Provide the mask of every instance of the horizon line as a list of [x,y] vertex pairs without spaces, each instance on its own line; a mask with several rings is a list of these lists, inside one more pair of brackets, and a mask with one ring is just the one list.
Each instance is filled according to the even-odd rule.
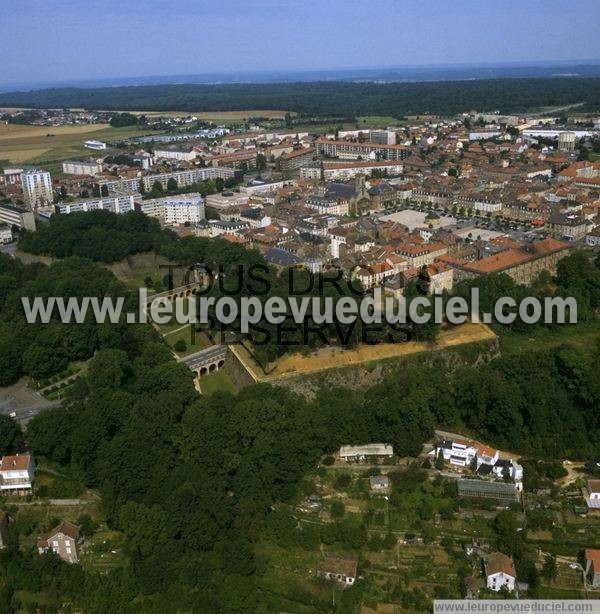
[[[10,87],[30,87],[34,89],[53,89],[52,84],[85,83],[108,81],[163,79],[182,79],[220,77],[239,75],[298,75],[304,73],[315,73],[364,71],[392,71],[438,69],[491,68],[550,68],[554,66],[600,66],[600,58],[585,58],[569,60],[524,60],[444,63],[367,66],[353,66],[298,68],[243,69],[237,70],[226,69],[219,71],[196,73],[111,75],[92,77],[69,77],[62,79],[38,80],[0,83],[0,88],[4,89],[4,93],[11,93],[5,88]],[[171,85],[183,83],[178,81],[161,84],[162,85]],[[231,84],[241,82],[232,80]],[[211,84],[208,80],[202,84]],[[101,85],[97,87],[107,87]]]

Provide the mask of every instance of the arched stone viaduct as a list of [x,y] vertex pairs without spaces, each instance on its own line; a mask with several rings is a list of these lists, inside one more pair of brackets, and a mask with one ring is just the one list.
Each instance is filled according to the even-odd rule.
[[227,345],[215,345],[188,356],[182,358],[181,362],[185,364],[200,377],[219,370],[225,363],[227,357],[228,349]]

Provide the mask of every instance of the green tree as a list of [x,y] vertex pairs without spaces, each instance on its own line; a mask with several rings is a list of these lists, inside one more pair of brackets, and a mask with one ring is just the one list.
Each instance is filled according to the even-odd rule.
[[0,414],[0,455],[4,455],[15,452],[22,441],[22,433],[19,424],[13,419],[6,415]]
[[548,580],[552,581],[556,579],[558,575],[558,569],[557,564],[556,555],[552,554],[547,554],[544,558],[544,563],[542,568],[541,575]]
[[181,353],[186,351],[187,347],[187,345],[184,339],[179,339],[174,343],[173,347],[176,352]]

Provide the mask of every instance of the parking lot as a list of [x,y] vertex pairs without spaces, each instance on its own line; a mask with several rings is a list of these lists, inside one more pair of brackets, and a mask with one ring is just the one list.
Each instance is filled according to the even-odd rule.
[[60,406],[60,401],[48,401],[41,395],[27,386],[27,378],[22,378],[18,383],[8,387],[0,388],[0,414],[11,415],[18,421],[23,424],[27,423],[30,419],[42,410],[48,409]]
[[[480,238],[486,240],[501,235],[505,235],[516,241],[524,241],[547,237],[548,232],[543,228],[535,228],[526,223],[508,222],[499,218],[489,218],[484,215],[479,216],[455,215],[438,208],[430,210],[439,216],[439,222],[436,227],[455,232],[457,235],[472,239]],[[429,226],[425,218],[430,211],[415,204],[414,208],[409,208],[402,206],[386,209],[379,214],[380,219],[394,221],[406,225],[411,232],[414,228]],[[481,232],[477,233],[478,228]]]

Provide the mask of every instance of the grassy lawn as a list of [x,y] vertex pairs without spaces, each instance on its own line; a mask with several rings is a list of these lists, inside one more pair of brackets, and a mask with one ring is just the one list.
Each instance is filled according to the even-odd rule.
[[80,496],[84,489],[83,485],[75,479],[61,475],[56,475],[40,467],[36,473],[35,484],[35,491],[37,496],[61,499],[68,498],[76,498]]
[[362,116],[357,118],[359,127],[378,128],[384,128],[388,126],[394,126],[398,125],[402,123],[399,119],[389,116]]
[[385,128],[388,126],[400,126],[409,123],[390,116],[362,116],[357,118],[357,122],[342,122],[326,121],[322,124],[295,124],[293,129],[297,132],[305,132],[322,134],[335,132],[337,129],[344,130],[355,130],[358,128],[366,129],[377,128]]
[[193,324],[184,325],[176,323],[165,326],[161,326],[161,330],[164,339],[172,349],[176,343],[181,340],[185,342],[186,346],[186,350],[176,353],[180,356],[186,356],[194,353],[209,347],[213,344],[205,333],[196,331]]
[[224,370],[220,370],[201,377],[200,380],[200,387],[203,394],[209,395],[215,393],[213,392],[222,391],[230,392],[234,394],[238,393],[238,389],[233,380]]
[[[150,269],[152,270],[137,271],[130,276],[125,280],[123,280],[127,287],[136,291],[143,287],[147,287],[149,295],[166,290],[163,286],[155,269]],[[152,284],[148,285],[146,283],[147,278],[151,278]],[[157,284],[159,285],[158,290],[155,288],[153,284]]]
[[565,344],[572,345],[579,348],[592,347],[595,341],[600,339],[600,325],[596,322],[583,322],[576,325],[565,324],[553,330],[543,328],[533,329],[530,336],[511,332],[500,334],[500,344],[503,354],[517,354],[534,350],[548,349]]

